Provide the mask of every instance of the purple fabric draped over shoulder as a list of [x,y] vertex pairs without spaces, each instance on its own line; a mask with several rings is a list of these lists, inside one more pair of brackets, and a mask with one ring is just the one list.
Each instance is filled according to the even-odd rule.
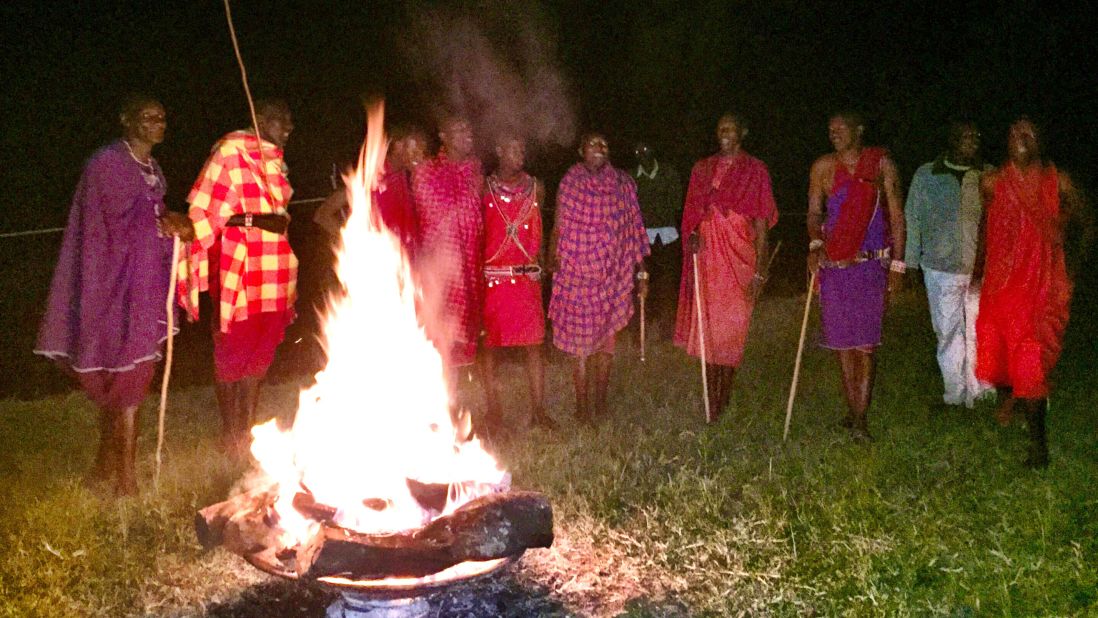
[[[821,267],[819,274],[823,339],[821,346],[832,349],[865,349],[880,345],[887,284],[887,266],[880,260],[870,259],[843,267]],[[860,254],[873,252],[889,247],[886,216],[880,193],[859,250]],[[841,215],[841,208],[854,180],[835,187],[826,205],[827,213],[824,229],[826,235],[834,228]]]
[[35,351],[80,374],[101,371],[114,373],[132,371],[141,363],[161,359],[161,343],[166,337],[165,300],[169,285],[172,239],[158,236],[156,218],[164,212],[165,179],[154,159],[144,172],[121,140],[99,149],[88,161],[74,196]]

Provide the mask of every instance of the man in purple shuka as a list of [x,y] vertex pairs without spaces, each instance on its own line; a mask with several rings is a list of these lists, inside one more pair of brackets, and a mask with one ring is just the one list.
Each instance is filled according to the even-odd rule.
[[182,214],[167,211],[163,201],[167,182],[150,151],[163,140],[166,127],[164,107],[152,97],[137,95],[126,100],[120,117],[125,137],[98,150],[88,161],[75,193],[46,309],[34,352],[57,361],[64,371],[74,376],[89,398],[100,408],[100,443],[91,479],[107,481],[114,476],[116,494],[133,494],[137,488],[134,469],[139,407],[147,392],[166,336],[165,302],[170,276],[173,234],[187,240],[190,228]]
[[864,122],[858,113],[842,112],[831,116],[828,135],[835,151],[817,159],[810,172],[807,230],[810,239],[808,269],[819,274],[823,347],[835,350],[839,361],[848,411],[842,423],[859,443],[871,440],[867,420],[875,371],[874,349],[881,343],[881,327],[888,294],[900,290],[905,265],[899,258],[904,254],[905,222],[896,168],[884,148],[863,147]]

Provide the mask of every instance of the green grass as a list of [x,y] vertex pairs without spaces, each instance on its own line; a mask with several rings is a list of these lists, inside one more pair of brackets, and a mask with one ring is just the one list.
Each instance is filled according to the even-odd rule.
[[[667,343],[649,342],[648,363],[640,364],[631,341],[620,345],[611,393],[614,416],[594,429],[571,428],[571,377],[565,359],[554,355],[549,374],[550,410],[566,427],[557,433],[518,431],[490,445],[513,474],[515,486],[546,492],[554,504],[558,540],[552,549],[529,552],[513,575],[533,595],[551,598],[571,616],[730,616],[734,615],[967,616],[1098,615],[1098,444],[1089,325],[1072,325],[1050,412],[1052,464],[1046,472],[1029,472],[1020,466],[1026,441],[1021,426],[1003,429],[994,424],[989,406],[943,418],[927,410],[940,388],[924,301],[913,291],[906,293],[887,318],[871,420],[875,444],[855,446],[837,426],[842,410],[835,359],[810,343],[806,351],[790,440],[782,443],[781,434],[803,299],[766,298],[760,303],[731,408],[715,428],[702,423],[698,365]],[[141,445],[141,497],[114,502],[80,484],[96,446],[93,409],[79,393],[30,403],[0,402],[0,541],[0,615],[229,615],[235,598],[285,594],[285,606],[267,615],[323,615],[324,595],[271,581],[222,549],[204,553],[194,540],[191,522],[194,510],[224,498],[244,471],[223,462],[215,447],[217,421],[211,388],[174,391],[169,406],[167,449],[159,495],[151,487],[155,401],[147,401]],[[262,413],[290,418],[298,386],[288,383],[266,389]],[[503,364],[509,410],[527,404],[521,366]],[[476,384],[467,384],[467,401],[480,403]]]

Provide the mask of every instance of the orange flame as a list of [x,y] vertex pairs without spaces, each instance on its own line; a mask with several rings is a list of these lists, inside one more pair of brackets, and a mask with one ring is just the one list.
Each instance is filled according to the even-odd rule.
[[337,253],[337,271],[345,293],[330,299],[323,329],[328,363],[315,377],[315,384],[301,392],[295,421],[289,431],[279,430],[273,421],[253,428],[252,454],[280,489],[276,508],[285,546],[293,546],[308,537],[315,522],[298,514],[291,504],[294,494],[307,489],[317,502],[338,508],[337,524],[366,533],[385,533],[418,528],[443,513],[426,510],[411,494],[406,479],[452,486],[445,513],[482,494],[508,488],[510,477],[476,440],[461,442],[451,420],[441,357],[416,319],[415,302],[418,291],[398,239],[382,225],[372,202],[381,175],[387,145],[383,131],[383,104],[377,103],[369,107],[366,140],[356,169],[345,176],[351,210]]

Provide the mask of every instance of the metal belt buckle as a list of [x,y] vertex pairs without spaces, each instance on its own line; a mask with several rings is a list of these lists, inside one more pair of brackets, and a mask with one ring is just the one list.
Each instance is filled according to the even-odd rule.
[[253,227],[253,215],[250,213],[246,213],[244,216],[244,227]]

